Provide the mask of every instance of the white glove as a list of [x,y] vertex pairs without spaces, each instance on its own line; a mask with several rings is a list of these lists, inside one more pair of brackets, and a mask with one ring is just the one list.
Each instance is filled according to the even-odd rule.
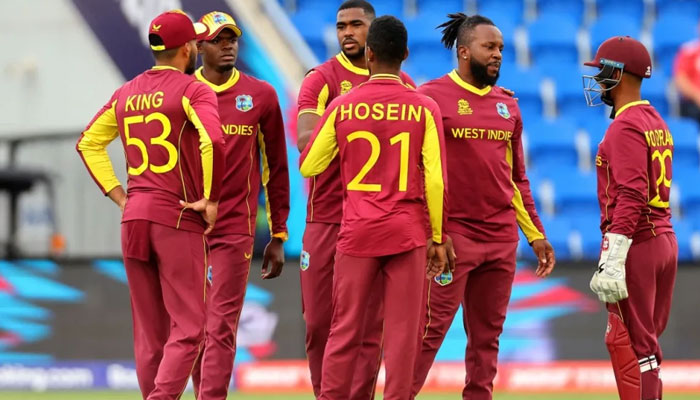
[[604,236],[602,250],[597,270],[594,274],[590,282],[590,287],[593,292],[597,294],[600,300],[607,303],[615,303],[628,297],[627,287],[625,279],[625,265],[627,254],[633,240],[623,235],[607,232]]

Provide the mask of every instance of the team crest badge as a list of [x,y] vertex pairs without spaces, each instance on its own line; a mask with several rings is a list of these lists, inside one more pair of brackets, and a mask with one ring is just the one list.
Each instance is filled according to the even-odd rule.
[[498,114],[504,118],[504,119],[508,119],[511,115],[506,104],[498,102],[496,106]]
[[210,286],[211,284],[212,286],[212,278],[213,276],[212,267],[210,264],[207,269],[207,280]]
[[236,108],[242,112],[246,112],[252,109],[253,107],[253,101],[252,96],[248,95],[240,95],[236,97]]
[[434,277],[435,282],[441,286],[445,286],[450,284],[453,280],[453,275],[451,271],[447,271],[449,272],[443,273]]
[[217,14],[214,14],[213,19],[216,24],[222,24],[226,22],[226,18],[223,14],[219,13],[215,13]]
[[458,102],[458,114],[461,115],[471,115],[474,111],[471,109],[468,101],[464,99],[460,99]]
[[302,251],[300,258],[300,270],[305,271],[309,268],[310,264],[310,254],[306,251]]
[[340,84],[341,91],[341,95],[344,94],[348,93],[352,88],[352,83],[347,80],[343,80]]

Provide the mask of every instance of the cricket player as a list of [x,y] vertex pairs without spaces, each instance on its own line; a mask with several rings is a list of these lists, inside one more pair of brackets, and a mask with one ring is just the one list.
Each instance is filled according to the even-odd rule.
[[[322,361],[330,327],[334,255],[342,213],[342,188],[338,160],[333,160],[326,172],[310,179],[310,191],[308,201],[306,227],[304,234],[300,276],[301,281],[303,314],[306,325],[306,349],[314,392],[318,396],[321,386]],[[302,152],[328,104],[337,97],[346,93],[370,79],[364,55],[365,44],[369,25],[375,17],[375,11],[371,4],[363,0],[348,0],[341,4],[338,10],[336,23],[338,43],[342,47],[339,54],[311,70],[304,79],[298,96],[297,145]],[[357,369],[352,399],[365,400],[372,399],[381,359],[382,323],[375,315],[368,315],[376,318],[365,324],[367,330]],[[415,88],[415,85],[408,75],[400,73],[401,80]],[[374,300],[370,300],[374,307],[382,307]]]
[[[149,25],[149,39],[156,65],[119,88],[88,125],[77,144],[77,150],[99,188],[122,209],[122,249],[132,305],[136,370],[143,399],[176,399],[180,397],[204,343],[204,337],[207,260],[207,243],[204,236],[214,228],[224,166],[223,141],[215,93],[192,77],[196,59],[196,29],[189,17],[178,9],[158,15]],[[127,193],[115,175],[105,147],[120,135],[123,144],[128,172]]]
[[[374,19],[369,29],[365,52],[371,79],[348,94],[337,98],[329,105],[301,157],[301,174],[306,177],[321,174],[338,155],[343,191],[343,214],[337,245],[333,284],[331,328],[324,356],[320,399],[344,400],[350,398],[352,379],[363,337],[363,325],[368,313],[383,316],[387,377],[383,399],[408,399],[411,390],[410,381],[417,350],[422,298],[426,266],[425,208],[427,203],[432,234],[430,277],[445,268],[446,260],[443,227],[446,193],[444,143],[441,134],[441,118],[435,102],[404,85],[399,76],[401,64],[408,54],[406,29],[399,20],[389,15]],[[372,306],[368,300],[380,275],[383,281],[379,291],[384,307],[383,313]]]
[[584,75],[584,91],[589,106],[606,104],[612,107],[612,122],[599,146],[596,158],[598,195],[601,213],[602,248],[598,267],[590,283],[591,290],[597,294],[600,300],[607,303],[608,317],[605,342],[610,354],[619,394],[622,400],[653,400],[662,398],[662,383],[659,377],[659,367],[662,361],[662,353],[658,340],[667,325],[677,269],[678,246],[670,219],[669,197],[672,178],[673,138],[665,122],[649,102],[641,100],[640,91],[643,78],[651,78],[652,66],[650,55],[642,43],[628,36],[609,38],[599,46],[594,59],[584,64],[599,69],[595,76]]
[[207,300],[206,342],[201,362],[192,374],[198,400],[226,399],[235,355],[237,328],[245,294],[252,255],[260,181],[265,190],[267,216],[272,237],[263,254],[262,277],[268,279],[276,277],[281,273],[284,262],[283,242],[288,238],[286,223],[289,212],[289,182],[284,125],[277,96],[272,86],[234,69],[238,53],[238,41],[242,33],[231,15],[216,11],[205,15],[198,21],[207,27],[207,32],[199,36],[198,47],[204,65],[194,73],[196,78],[210,87],[217,93],[220,116],[226,143],[226,169],[223,179],[217,226],[208,237],[211,254],[211,280]]
[[442,41],[448,49],[457,47],[458,67],[446,75],[422,85],[418,91],[434,99],[441,110],[447,154],[447,163],[451,202],[446,229],[453,243],[457,258],[455,270],[437,277],[426,286],[427,305],[425,310],[422,346],[416,365],[412,395],[416,395],[425,382],[429,369],[461,302],[463,309],[464,326],[468,339],[465,361],[467,371],[463,398],[472,400],[491,399],[497,364],[499,337],[502,331],[516,268],[516,250],[518,242],[518,225],[524,233],[538,260],[537,276],[546,277],[554,267],[554,254],[537,214],[526,174],[522,146],[522,119],[517,103],[509,93],[496,86],[502,58],[503,40],[501,32],[490,19],[477,15],[469,17],[462,13],[456,13],[444,24]]

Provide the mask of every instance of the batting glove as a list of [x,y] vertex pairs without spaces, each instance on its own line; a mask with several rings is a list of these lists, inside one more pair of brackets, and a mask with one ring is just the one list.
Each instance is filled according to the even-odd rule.
[[590,282],[590,288],[595,293],[601,301],[608,303],[615,303],[628,297],[628,293],[625,278],[625,265],[627,254],[631,245],[632,240],[623,235],[607,232],[604,236],[602,250],[597,270],[594,274]]

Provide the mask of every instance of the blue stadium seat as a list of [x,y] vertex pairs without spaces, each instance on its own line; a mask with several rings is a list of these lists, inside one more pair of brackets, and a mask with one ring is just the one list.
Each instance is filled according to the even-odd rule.
[[589,108],[586,103],[583,90],[582,77],[584,73],[590,73],[589,69],[584,70],[577,64],[562,65],[548,71],[548,74],[553,81],[555,86],[556,100],[558,114],[571,118],[576,118],[587,117],[591,115]]
[[691,244],[692,237],[696,231],[693,226],[692,222],[687,218],[678,219],[680,218],[672,217],[672,223],[678,244],[679,257],[679,261],[684,261],[688,262],[693,260],[693,254]]
[[667,88],[669,79],[660,71],[652,72],[652,77],[648,79],[643,80],[641,91],[642,98],[650,101],[651,105],[664,117],[669,116],[669,107],[670,109],[667,93]]
[[598,48],[602,42],[613,36],[630,36],[636,39],[639,39],[641,28],[639,21],[632,17],[624,15],[614,15],[608,14],[600,17],[590,26],[589,30],[591,50],[591,58],[593,58]]
[[417,4],[419,16],[425,12],[436,13],[441,14],[443,20],[447,20],[446,14],[451,13],[459,12],[464,10],[464,0],[417,0]]
[[672,135],[674,143],[674,153],[673,160],[674,172],[680,168],[685,168],[696,169],[700,168],[699,140],[700,136],[700,132],[698,128],[698,124],[692,119],[671,118],[666,120],[669,129]]
[[448,50],[441,44],[441,34],[439,30],[435,29],[438,25],[445,21],[445,16],[435,13],[424,13],[423,15],[404,21],[408,32],[410,69],[417,76],[421,76],[430,79],[440,76],[450,71],[455,64],[456,60],[455,50]]
[[536,65],[542,68],[550,68],[562,64],[573,64],[579,62],[577,46],[577,27],[573,21],[559,16],[549,15],[545,15],[528,25],[529,48],[531,57]]
[[587,172],[582,172],[574,167],[563,165],[558,166],[560,167],[550,169],[550,177],[554,185],[555,206],[557,211],[557,215],[566,215],[572,218],[583,215],[587,216],[594,215],[599,212],[599,207],[597,199],[597,180],[595,171]]
[[644,4],[644,0],[616,0],[612,1],[608,0],[596,0],[597,10],[598,16],[612,15],[632,17],[637,21],[640,26],[644,16],[645,9]]
[[297,10],[298,12],[302,11],[306,12],[311,11],[315,11],[320,14],[323,14],[327,16],[331,16],[334,21],[335,19],[337,10],[340,5],[342,1],[314,0],[297,0]]
[[498,84],[515,91],[521,113],[525,122],[541,118],[543,108],[540,90],[542,79],[540,72],[535,68],[522,68],[518,67],[513,64],[504,64],[501,65],[500,77]]
[[578,213],[574,215],[570,213],[563,214],[571,220],[571,222],[573,231],[580,235],[582,255],[584,259],[596,260],[599,258],[602,239],[602,234],[600,230],[600,213],[598,208],[596,211],[591,211],[584,213]]
[[[540,218],[546,233],[547,238],[553,246],[557,259],[567,259],[571,257],[569,242],[569,237],[572,231],[572,227],[570,221],[566,218],[559,216],[555,217],[540,215]],[[534,261],[535,257],[529,244],[521,232],[521,240],[520,244],[521,258]]]
[[553,120],[549,119],[531,120],[523,125],[527,136],[528,150],[528,154],[531,165],[541,173],[546,174],[552,169],[557,169],[569,167],[576,168],[578,161],[578,156],[575,145],[576,127],[572,122],[566,119],[561,118]]
[[452,62],[439,62],[441,63],[426,62],[425,59],[420,59],[416,57],[411,52],[406,62],[402,66],[402,70],[408,74],[418,86],[429,80],[437,78],[450,72],[453,68]]
[[674,168],[673,173],[672,185],[677,187],[680,193],[681,209],[684,218],[690,218],[694,220],[700,219],[700,171],[696,168],[689,168]]
[[700,18],[700,2],[696,0],[656,0],[656,7],[658,18],[664,17],[669,14],[683,15],[695,18]]
[[537,0],[537,7],[538,15],[541,16],[548,14],[562,15],[566,18],[573,20],[579,25],[583,22],[584,12],[584,0]]
[[662,71],[667,76],[671,75],[672,64],[679,47],[684,43],[697,37],[697,18],[685,15],[667,14],[657,20],[652,30],[654,47],[654,57],[656,61],[655,68],[656,71]]
[[591,147],[591,153],[594,158],[597,153],[599,143],[601,142],[609,125],[613,121],[609,118],[601,115],[595,116],[595,117],[589,114],[587,119],[581,119],[581,126],[586,132],[588,134]]
[[387,15],[391,15],[395,16],[401,20],[404,13],[404,4],[403,0],[372,0],[371,2],[375,10],[377,16]]
[[477,6],[478,13],[491,19],[498,24],[507,20],[514,25],[518,25],[523,20],[523,1],[519,0],[479,0]]
[[322,62],[328,58],[328,51],[324,39],[324,33],[327,27],[332,27],[335,22],[335,13],[329,13],[322,10],[318,10],[311,8],[305,8],[298,11],[289,17],[301,35],[305,40],[318,59]]

